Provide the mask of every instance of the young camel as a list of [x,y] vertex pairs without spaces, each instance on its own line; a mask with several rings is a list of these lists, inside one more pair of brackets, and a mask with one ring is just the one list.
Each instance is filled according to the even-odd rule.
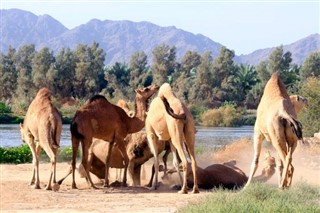
[[30,185],[34,185],[34,189],[40,189],[39,170],[39,159],[41,148],[43,148],[49,157],[51,162],[51,171],[49,180],[45,190],[52,190],[51,181],[53,175],[53,190],[56,191],[59,189],[59,185],[55,184],[56,182],[56,154],[59,147],[60,140],[62,128],[62,123],[61,116],[57,109],[52,105],[50,97],[51,97],[51,91],[46,88],[41,88],[34,99],[31,103],[25,116],[23,124],[20,127],[22,141],[27,143],[31,150],[33,158],[33,166],[34,164],[32,179],[31,177]]
[[[235,189],[240,188],[244,186],[248,179],[245,173],[239,168],[235,166],[236,162],[235,160],[220,164],[213,164],[209,166],[204,169],[200,167],[197,168],[197,172],[198,184],[199,188],[204,189],[210,189],[214,188],[221,187],[228,189]],[[271,156],[269,152],[266,152],[265,157],[264,164],[265,166],[262,172],[259,176],[254,177],[253,181],[265,182],[271,178],[275,172],[275,168],[276,166],[274,157]],[[192,172],[188,169],[188,187],[193,187],[193,176]],[[173,174],[177,171],[175,169],[171,169],[165,177],[166,179],[170,179],[169,174]],[[188,163],[188,167],[191,168],[190,163]]]
[[281,163],[279,169],[279,188],[283,189],[291,185],[294,168],[292,165],[292,155],[297,145],[297,140],[302,138],[302,126],[300,122],[296,120],[297,116],[293,105],[290,100],[283,83],[279,78],[279,74],[277,72],[272,74],[272,75],[265,87],[264,92],[257,110],[257,117],[254,128],[254,155],[248,181],[246,185],[247,187],[249,185],[258,166],[259,156],[260,155],[262,142],[265,137],[267,141],[270,141],[277,152]]
[[297,95],[292,95],[291,94],[290,99],[294,107],[296,114],[298,115],[303,108],[308,108],[308,100],[305,98],[301,96]]
[[190,157],[192,164],[192,168],[194,179],[193,193],[199,193],[196,172],[197,167],[194,150],[195,142],[195,127],[191,112],[187,108],[180,100],[175,97],[169,84],[168,83],[164,83],[159,90],[158,96],[151,102],[146,120],[146,129],[149,146],[154,156],[155,177],[153,181],[152,188],[156,190],[158,181],[159,162],[158,155],[158,141],[162,140],[166,141],[171,140],[170,146],[174,157],[174,165],[178,171],[179,164],[176,149],[182,161],[183,171],[183,181],[182,188],[178,193],[188,193],[187,186],[187,159],[183,149],[183,143],[185,143],[187,151]]
[[[140,186],[141,184],[140,173],[141,175],[141,166],[151,158],[154,157],[150,150],[145,132],[140,131],[136,133],[130,134],[125,138],[126,144],[126,150],[129,160],[128,171],[133,180],[133,186]],[[101,179],[104,179],[105,173],[105,161],[109,144],[102,140],[98,139],[94,139],[92,145],[92,163],[89,171]],[[111,154],[110,167],[120,169],[124,168],[124,159],[118,147],[114,147]],[[163,155],[163,159],[165,170],[168,155],[171,151],[169,142],[165,141],[159,141],[159,155],[163,150],[166,153]],[[154,170],[148,186],[151,186]],[[82,173],[81,169],[82,165],[80,165],[79,168]],[[84,177],[85,177],[85,174],[80,174]]]
[[149,99],[160,87],[152,85],[142,89],[136,89],[136,96],[135,100],[136,114],[132,118],[127,115],[123,109],[111,103],[103,96],[97,95],[90,99],[88,103],[81,107],[76,113],[71,124],[71,134],[73,154],[72,156],[71,167],[69,174],[59,181],[59,185],[72,171],[72,188],[76,188],[75,177],[75,168],[77,151],[80,143],[82,144],[82,164],[86,172],[87,178],[91,186],[95,188],[89,173],[92,161],[92,159],[88,158],[91,151],[90,148],[93,138],[98,138],[110,143],[105,160],[105,187],[109,186],[109,182],[108,178],[109,174],[110,159],[114,143],[117,145],[123,156],[125,164],[122,185],[125,186],[127,179],[127,169],[129,161],[126,151],[124,139],[128,134],[140,131],[144,127],[145,123],[147,107],[147,103]]

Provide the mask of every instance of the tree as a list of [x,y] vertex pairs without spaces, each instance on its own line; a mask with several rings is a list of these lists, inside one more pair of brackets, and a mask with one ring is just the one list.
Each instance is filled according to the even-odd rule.
[[112,98],[116,97],[121,98],[125,98],[123,99],[129,100],[133,99],[133,97],[129,92],[127,89],[129,87],[130,75],[130,70],[126,64],[117,62],[111,67],[107,69],[105,73],[105,78],[108,82],[107,87],[103,92],[104,93],[108,96]]
[[182,59],[181,65],[179,69],[178,68],[176,73],[177,75],[176,79],[174,79],[175,85],[174,83],[173,88],[177,97],[187,103],[189,102],[189,90],[192,86],[192,82],[194,77],[195,77],[197,67],[200,65],[201,61],[201,57],[197,52],[193,51],[187,51]]
[[8,50],[7,56],[1,53],[0,54],[0,100],[9,100],[13,97],[15,89],[16,89],[17,85],[17,72],[15,64],[15,54],[16,50],[10,46]]
[[257,74],[254,67],[250,65],[246,65],[241,64],[236,71],[234,77],[233,82],[234,80],[235,90],[236,96],[239,101],[244,101],[248,93],[258,81],[257,76]]
[[304,62],[302,67],[301,70],[301,80],[304,80],[308,78],[309,77],[320,77],[320,52],[314,52],[309,55]]
[[93,42],[91,46],[79,44],[76,49],[75,55],[76,57],[76,63],[74,85],[74,91],[75,95],[81,98],[88,98],[97,93],[101,92],[101,86],[105,84],[103,76],[105,55],[103,49],[99,48],[99,43]]
[[161,85],[166,82],[167,82],[171,79],[167,78],[172,74],[173,74],[176,68],[176,47],[174,46],[170,48],[167,44],[163,44],[159,46],[154,48],[152,52],[153,56],[153,61],[152,68],[154,84]]
[[53,83],[55,79],[55,74],[53,69],[55,60],[54,56],[52,51],[45,47],[35,54],[33,58],[32,59],[32,81],[36,89],[38,90],[43,87],[47,87],[51,90],[53,90]]
[[17,80],[16,98],[20,103],[25,104],[24,108],[25,107],[31,102],[37,92],[34,86],[32,79],[32,60],[36,52],[35,50],[35,46],[33,45],[25,45],[21,47],[20,47],[16,55],[16,66],[18,75]]
[[212,100],[212,80],[213,66],[212,68],[213,59],[210,52],[209,51],[202,54],[201,58],[201,62],[197,69],[195,78],[192,82],[192,87],[190,90],[190,96],[189,101],[195,104],[196,103],[204,103],[206,106],[210,100],[211,98]]
[[230,101],[233,97],[233,79],[236,69],[233,59],[235,55],[233,51],[230,50],[223,46],[220,50],[219,54],[215,60],[214,59],[213,68],[213,85],[212,83],[214,98],[212,101],[217,101],[224,102],[224,101],[229,99]]
[[148,65],[147,56],[142,50],[141,52],[137,51],[130,57],[129,68],[131,72],[130,73],[130,90],[133,92],[136,88],[141,87],[149,86],[150,85],[146,85],[146,81],[148,74]]
[[62,48],[56,57],[55,67],[57,79],[54,82],[54,93],[61,98],[66,97],[75,96],[74,91],[73,81],[75,74],[76,61],[74,52],[71,51],[70,48]]

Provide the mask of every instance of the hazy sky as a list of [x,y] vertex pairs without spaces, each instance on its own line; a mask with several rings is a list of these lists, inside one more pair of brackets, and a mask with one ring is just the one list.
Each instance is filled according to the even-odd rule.
[[232,0],[221,1],[208,0],[204,1],[168,0],[97,0],[88,1],[74,0],[62,0],[58,1],[50,0],[1,0],[0,5],[2,9],[16,8],[29,11],[37,15],[48,14],[70,29],[85,23],[94,18],[102,20],[129,20],[137,22],[142,21],[147,21],[162,26],[173,26],[196,34],[200,33],[225,46],[230,49],[234,50],[237,55],[250,53],[258,49],[277,46],[283,44],[289,44],[314,33],[319,33],[320,19],[320,0],[290,1],[281,0],[275,1],[262,0],[250,1]]

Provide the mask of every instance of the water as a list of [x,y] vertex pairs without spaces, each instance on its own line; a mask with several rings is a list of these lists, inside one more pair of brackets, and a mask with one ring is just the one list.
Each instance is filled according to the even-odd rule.
[[[201,146],[205,147],[212,148],[220,147],[229,143],[231,143],[235,140],[242,138],[252,138],[253,134],[253,126],[246,126],[234,128],[235,127],[212,127],[206,128],[197,126],[196,142],[196,146]],[[0,124],[0,147],[19,146],[22,144],[20,132],[20,126],[17,124]],[[62,146],[71,146],[71,138],[70,134],[69,125],[63,125],[62,134],[60,144]]]

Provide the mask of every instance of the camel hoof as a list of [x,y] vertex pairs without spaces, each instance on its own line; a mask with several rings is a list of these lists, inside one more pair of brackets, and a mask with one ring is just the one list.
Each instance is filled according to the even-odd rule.
[[77,184],[72,184],[72,189],[78,189],[76,185]]
[[55,192],[59,191],[60,187],[60,185],[56,183],[54,183],[52,187],[52,190]]
[[38,185],[33,185],[32,188],[35,189],[40,189],[42,188]]
[[177,193],[182,194],[188,194],[188,192],[185,188],[185,190],[181,190]]
[[192,193],[195,194],[200,193],[199,189],[193,189]]
[[112,187],[121,187],[122,185],[122,183],[118,181],[116,181],[112,183],[109,185]]

